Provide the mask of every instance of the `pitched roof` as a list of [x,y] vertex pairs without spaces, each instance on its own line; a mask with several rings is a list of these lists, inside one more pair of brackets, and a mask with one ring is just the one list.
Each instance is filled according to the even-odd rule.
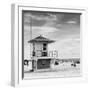
[[52,40],[51,40],[40,35],[41,36],[35,37],[37,38],[31,39],[32,40],[28,41],[29,43],[38,42],[44,42],[51,43],[56,41]]

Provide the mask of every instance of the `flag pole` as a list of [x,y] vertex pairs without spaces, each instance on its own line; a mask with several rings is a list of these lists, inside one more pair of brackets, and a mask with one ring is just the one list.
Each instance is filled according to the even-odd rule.
[[[32,38],[32,17],[30,17],[30,41]],[[31,42],[30,45],[30,60],[32,56],[32,54],[31,44]]]

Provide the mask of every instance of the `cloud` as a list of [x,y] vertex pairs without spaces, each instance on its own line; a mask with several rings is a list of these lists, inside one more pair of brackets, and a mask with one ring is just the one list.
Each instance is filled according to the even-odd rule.
[[34,20],[32,19],[40,21],[44,20],[48,22],[49,21],[56,21],[57,20],[57,16],[52,14],[47,15],[49,16],[45,15],[47,16],[43,15],[45,14],[41,15],[37,16],[39,15],[33,15],[29,13],[25,13],[24,16],[24,22],[30,22],[31,19]]
[[[50,38],[50,35],[52,35],[56,33],[57,32],[59,31],[57,30],[61,31],[58,29],[57,28],[50,26],[40,26],[42,27],[38,26],[33,26],[30,28],[29,26],[25,26],[24,28],[25,32],[24,33],[26,40],[29,36],[30,38],[30,31],[32,28],[32,38],[34,38],[38,36],[38,35],[42,35],[48,38]],[[53,35],[53,37],[54,37],[54,36]]]
[[41,34],[46,34],[58,31],[59,30],[53,27],[46,26],[38,27],[34,26],[36,27],[32,27],[32,30],[35,31],[36,31]]
[[77,22],[75,21],[68,21],[65,23],[70,24],[77,24]]
[[32,28],[31,26],[33,37],[31,38],[34,38],[41,34],[41,35],[45,35],[45,37],[49,38],[54,40],[55,38],[56,42],[49,45],[49,49],[52,50],[58,50],[59,54],[59,57],[62,58],[66,58],[79,57],[80,51],[80,28],[79,24],[80,18],[79,20],[80,15],[70,14],[65,14],[67,13],[63,14],[64,13],[60,14],[44,13],[33,13],[33,15],[30,11],[30,13],[25,13],[24,20],[24,33],[25,37],[24,35],[25,50],[25,54],[24,56],[29,59],[30,53],[30,46],[27,42],[29,39],[30,41],[30,21],[32,18]]
[[[59,40],[54,43],[50,44],[49,47],[49,51],[56,50],[58,51],[58,58],[74,58],[72,57],[76,58],[79,58],[80,56],[80,43],[76,43],[78,42],[74,40],[71,39],[73,38],[67,38],[65,39]],[[79,39],[78,38],[78,40],[79,40]]]

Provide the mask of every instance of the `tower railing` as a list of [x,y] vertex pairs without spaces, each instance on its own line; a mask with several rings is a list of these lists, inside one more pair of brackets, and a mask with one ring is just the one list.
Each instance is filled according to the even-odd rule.
[[32,54],[33,58],[34,56],[37,57],[51,57],[58,58],[58,51],[57,50],[51,51],[46,52],[48,51],[39,50],[35,50],[37,51],[33,51]]

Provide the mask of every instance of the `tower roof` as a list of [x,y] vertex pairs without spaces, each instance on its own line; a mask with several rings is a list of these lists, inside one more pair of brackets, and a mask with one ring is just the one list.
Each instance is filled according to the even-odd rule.
[[52,43],[56,41],[52,40],[51,40],[42,36],[43,35],[41,35],[37,37],[33,39],[32,38],[29,42],[28,40],[28,43],[41,42]]

